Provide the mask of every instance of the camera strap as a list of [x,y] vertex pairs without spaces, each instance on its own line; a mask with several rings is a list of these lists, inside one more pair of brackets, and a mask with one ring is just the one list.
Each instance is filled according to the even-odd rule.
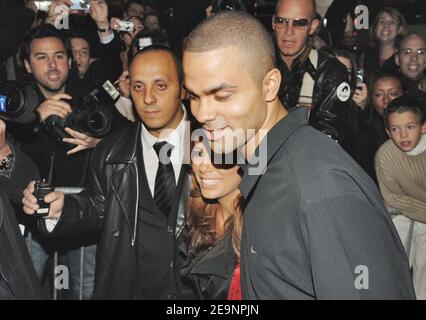
[[[299,97],[298,105],[305,106],[312,106],[313,102],[313,96],[315,81],[312,77],[309,72],[305,72],[303,79],[302,86]],[[318,51],[315,49],[310,49],[309,59],[314,68],[317,69],[318,63]]]

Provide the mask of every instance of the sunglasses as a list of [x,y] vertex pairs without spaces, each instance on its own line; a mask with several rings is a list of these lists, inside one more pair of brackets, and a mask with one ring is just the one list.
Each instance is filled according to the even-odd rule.
[[293,27],[297,28],[298,29],[303,29],[307,27],[314,20],[311,20],[304,18],[289,19],[277,16],[274,15],[273,20],[274,24],[279,28],[283,28],[284,26],[288,26],[291,20],[291,22]]

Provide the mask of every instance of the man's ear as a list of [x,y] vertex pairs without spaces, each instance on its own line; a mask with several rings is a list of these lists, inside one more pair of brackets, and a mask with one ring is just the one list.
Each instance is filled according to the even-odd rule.
[[274,23],[275,13],[272,17],[271,22],[272,26],[272,30],[275,31],[275,24]]
[[186,89],[182,86],[180,91],[181,91],[180,95],[180,99],[183,100],[187,97],[187,93]]
[[280,88],[281,79],[281,75],[280,71],[276,68],[274,68],[267,72],[267,73],[264,77],[263,81],[262,82],[265,99],[266,102],[270,102],[274,100],[277,96]]
[[395,63],[399,68],[400,64],[400,60],[398,52],[396,55],[395,53],[395,57],[394,60],[395,58]]
[[72,58],[71,57],[67,60],[69,60],[69,70],[71,70],[72,64]]
[[310,32],[308,33],[312,36],[317,30],[319,28],[320,22],[319,20],[315,18],[311,23],[310,28]]
[[25,59],[24,62],[25,67],[26,71],[30,74],[32,73],[31,67],[29,61]]

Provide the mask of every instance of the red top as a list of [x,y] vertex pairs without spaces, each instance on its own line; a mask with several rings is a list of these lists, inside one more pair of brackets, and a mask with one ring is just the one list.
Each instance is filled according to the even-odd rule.
[[241,284],[240,275],[240,266],[239,262],[238,262],[235,268],[233,276],[231,282],[228,294],[228,300],[242,300]]

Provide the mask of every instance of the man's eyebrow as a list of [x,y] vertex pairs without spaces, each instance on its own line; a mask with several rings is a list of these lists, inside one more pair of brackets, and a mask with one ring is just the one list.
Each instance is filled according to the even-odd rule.
[[[49,53],[45,52],[37,52],[33,54],[35,55],[33,56],[46,55]],[[62,51],[57,51],[52,54],[65,54],[65,51],[61,50]]]
[[[225,84],[227,83],[223,83],[216,86],[210,88],[203,91],[203,94],[208,96],[209,95],[213,95],[222,90],[232,90],[237,88],[237,86],[233,85]],[[189,88],[185,85],[184,84],[184,88],[190,93],[195,95],[195,93]]]

